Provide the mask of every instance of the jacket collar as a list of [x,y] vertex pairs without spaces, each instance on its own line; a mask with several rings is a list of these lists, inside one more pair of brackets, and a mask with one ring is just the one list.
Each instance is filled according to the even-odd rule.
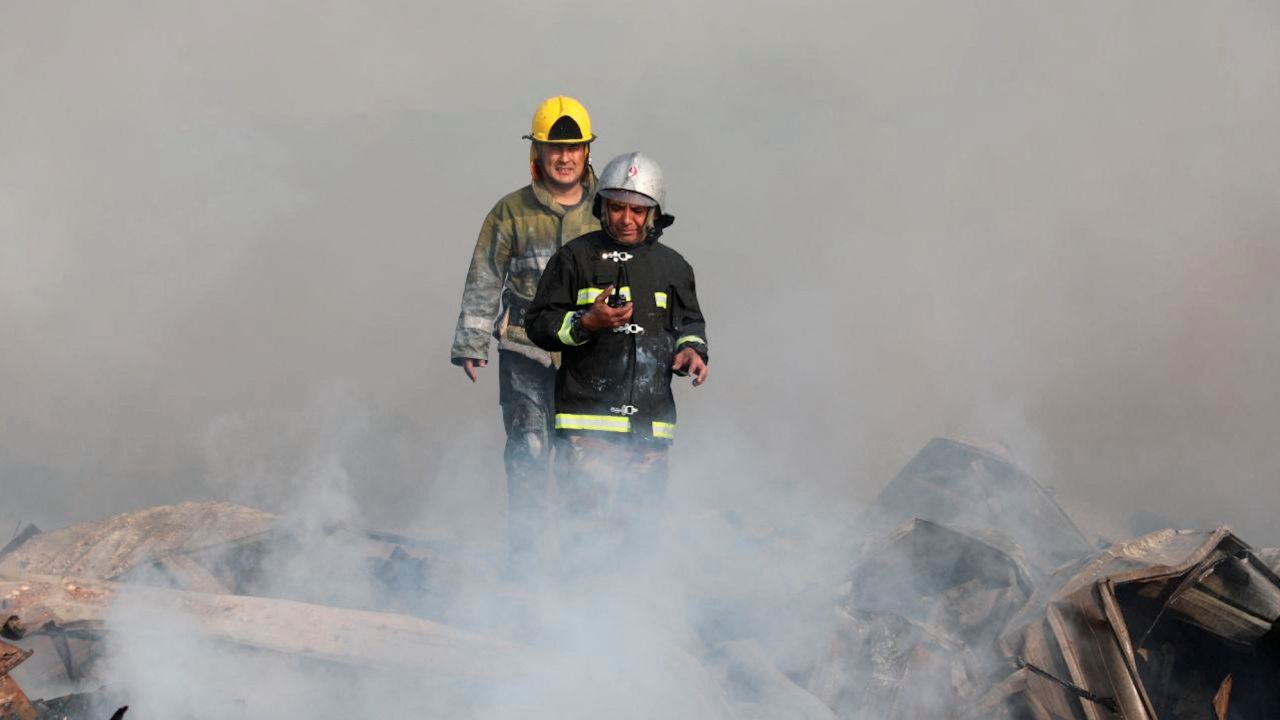
[[648,240],[637,244],[629,245],[624,245],[619,243],[602,228],[591,233],[592,243],[604,252],[618,251],[630,253],[634,255],[648,251],[656,242],[652,240]]

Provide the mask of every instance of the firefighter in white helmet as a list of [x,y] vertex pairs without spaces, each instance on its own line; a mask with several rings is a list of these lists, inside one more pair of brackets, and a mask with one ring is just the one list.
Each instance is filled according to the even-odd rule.
[[498,340],[500,402],[507,439],[504,454],[507,482],[507,532],[508,568],[517,578],[538,574],[550,536],[551,419],[555,356],[530,342],[523,328],[525,313],[537,287],[539,275],[551,256],[568,240],[600,228],[592,212],[596,182],[589,160],[590,143],[595,139],[586,107],[572,97],[558,96],[547,99],[536,109],[528,136],[531,183],[501,198],[484,220],[469,268],[451,353],[453,363],[462,367],[467,377],[475,383],[480,368],[486,367],[491,337]]
[[568,572],[592,571],[614,560],[617,549],[641,549],[654,541],[665,497],[668,449],[676,434],[676,407],[671,389],[672,375],[692,375],[695,387],[707,381],[708,347],[706,325],[696,294],[693,269],[679,253],[657,240],[675,219],[667,209],[663,170],[649,157],[635,151],[612,159],[602,172],[593,211],[604,227],[567,243],[548,263],[525,321],[530,339],[546,351],[563,353],[556,379],[554,424],[557,431],[557,478],[561,511],[561,552]]

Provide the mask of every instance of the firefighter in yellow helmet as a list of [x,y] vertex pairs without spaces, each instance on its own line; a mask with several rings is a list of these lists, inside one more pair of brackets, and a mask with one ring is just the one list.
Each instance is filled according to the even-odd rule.
[[543,568],[550,533],[551,433],[556,358],[531,343],[523,328],[526,310],[536,291],[543,267],[563,244],[601,227],[592,212],[596,182],[589,160],[590,143],[596,139],[586,107],[572,97],[556,96],[543,101],[535,111],[528,136],[531,183],[499,199],[483,222],[468,271],[450,357],[474,383],[480,368],[486,367],[491,337],[498,340],[499,397],[507,439],[504,454],[507,482],[507,534],[508,568],[516,577],[537,575]]
[[[597,137],[592,133],[590,118],[584,106],[575,99],[564,96],[557,96],[544,101],[536,110],[531,123],[531,133],[522,137],[531,141],[530,154],[530,165],[532,178],[537,181],[547,178],[547,171],[542,166],[546,161],[545,154],[550,151],[581,147],[584,154],[583,164],[589,168],[590,143]],[[552,183],[566,183],[564,178],[552,177]]]

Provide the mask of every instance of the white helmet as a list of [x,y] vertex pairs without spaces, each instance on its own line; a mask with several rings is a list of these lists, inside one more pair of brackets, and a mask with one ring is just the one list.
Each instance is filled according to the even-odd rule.
[[616,157],[609,161],[599,176],[597,194],[593,207],[593,213],[597,219],[603,220],[601,197],[636,205],[655,207],[651,222],[658,232],[674,223],[674,216],[665,212],[665,182],[662,169],[653,159],[639,152],[630,152]]

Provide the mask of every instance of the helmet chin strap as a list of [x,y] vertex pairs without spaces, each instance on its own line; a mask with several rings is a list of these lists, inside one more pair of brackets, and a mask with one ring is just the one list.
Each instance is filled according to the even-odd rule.
[[606,234],[616,242],[618,241],[617,235],[615,234],[612,223],[606,210],[605,214],[605,219],[603,224]]
[[658,206],[653,206],[648,210],[643,228],[643,235],[646,242],[651,242],[657,237],[655,219],[657,215]]

